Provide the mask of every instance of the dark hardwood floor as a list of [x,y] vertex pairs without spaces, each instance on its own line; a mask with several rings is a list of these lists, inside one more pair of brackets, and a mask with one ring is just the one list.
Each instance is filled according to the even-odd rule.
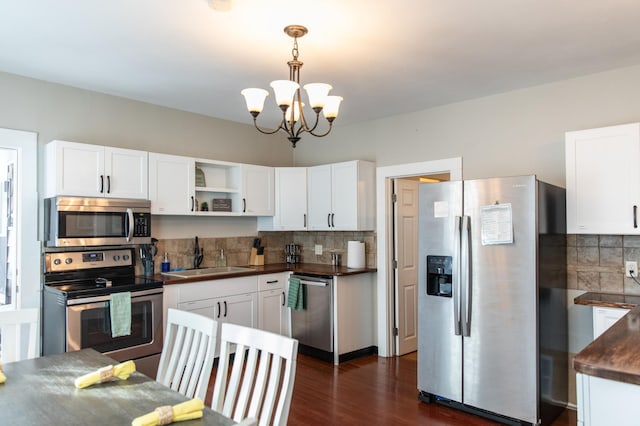
[[[495,425],[498,424],[480,417],[438,405],[422,403],[417,398],[416,371],[417,367],[416,354],[412,353],[401,357],[387,358],[372,356],[357,359],[336,366],[304,355],[298,355],[296,377],[289,419],[289,425],[412,425],[421,424],[437,426],[463,425],[468,426]],[[564,414],[554,422],[553,426],[576,426],[576,411],[566,410]],[[210,404],[212,392],[210,388],[206,403]],[[211,387],[215,379],[215,372],[211,381]]]

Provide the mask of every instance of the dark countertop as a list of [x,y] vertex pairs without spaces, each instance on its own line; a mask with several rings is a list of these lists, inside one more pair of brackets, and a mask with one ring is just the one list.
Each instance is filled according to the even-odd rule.
[[366,273],[377,272],[377,268],[349,268],[345,266],[335,266],[323,264],[305,263],[293,264],[280,263],[276,264],[269,264],[257,266],[245,265],[237,265],[245,267],[252,268],[253,271],[236,272],[225,274],[221,274],[184,278],[180,278],[158,274],[154,276],[155,279],[162,280],[165,285],[170,285],[213,280],[274,273],[285,272],[289,271],[297,273],[316,274],[322,275],[343,276]]
[[640,385],[640,358],[637,353],[640,346],[640,296],[635,296],[616,294],[586,293],[575,298],[573,303],[583,305],[630,309],[632,310],[575,356],[573,363],[576,371],[593,376],[628,383]]
[[615,308],[632,309],[637,306],[640,306],[640,296],[635,295],[615,294],[588,292],[573,299],[575,304],[593,306],[597,306]]

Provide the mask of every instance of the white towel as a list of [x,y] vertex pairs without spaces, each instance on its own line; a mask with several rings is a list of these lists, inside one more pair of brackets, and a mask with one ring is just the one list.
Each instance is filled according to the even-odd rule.
[[131,292],[121,292],[117,293],[110,294],[110,307],[111,329],[112,338],[113,337],[127,336],[131,334]]

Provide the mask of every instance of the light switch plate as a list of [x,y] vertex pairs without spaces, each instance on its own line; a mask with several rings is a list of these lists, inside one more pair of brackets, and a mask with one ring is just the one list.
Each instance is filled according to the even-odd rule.
[[321,245],[316,244],[315,247],[315,255],[322,255],[323,251],[323,246]]

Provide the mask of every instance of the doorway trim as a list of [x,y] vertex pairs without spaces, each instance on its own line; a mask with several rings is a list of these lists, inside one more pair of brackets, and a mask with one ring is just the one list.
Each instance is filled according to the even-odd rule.
[[462,180],[462,157],[455,157],[446,159],[431,161],[379,167],[376,170],[376,211],[377,223],[376,227],[377,239],[377,256],[376,260],[377,270],[377,340],[379,356],[388,357],[395,355],[395,339],[392,332],[394,324],[394,286],[393,269],[391,265],[393,255],[392,220],[393,210],[391,201],[392,187],[392,179],[439,173],[450,173],[450,180]]

